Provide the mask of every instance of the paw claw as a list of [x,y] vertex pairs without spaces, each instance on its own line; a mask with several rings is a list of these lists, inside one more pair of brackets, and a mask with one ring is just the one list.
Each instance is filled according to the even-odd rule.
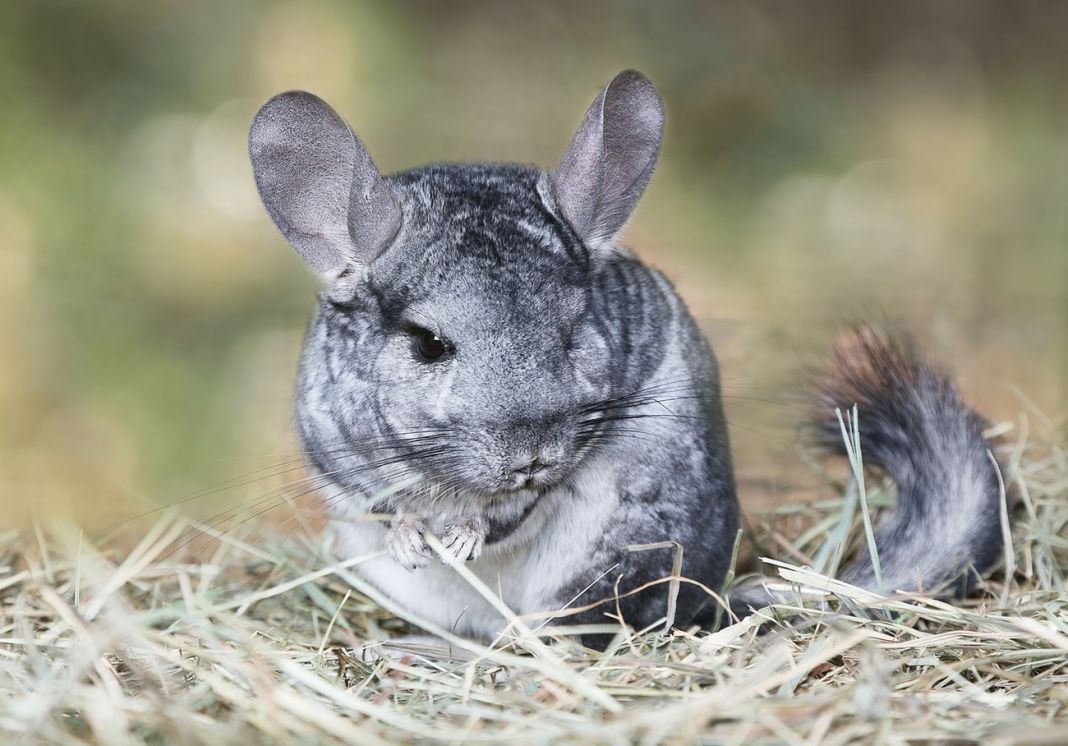
[[427,527],[421,521],[408,519],[400,519],[395,522],[387,534],[386,541],[387,547],[392,558],[402,567],[410,572],[426,567],[429,563],[431,551],[422,537]]
[[[484,545],[485,534],[487,529],[485,522],[478,518],[469,519],[446,525],[442,540],[442,544],[449,554],[450,558],[458,562],[466,562],[475,560],[479,557]],[[446,558],[442,558],[442,565],[448,564]]]

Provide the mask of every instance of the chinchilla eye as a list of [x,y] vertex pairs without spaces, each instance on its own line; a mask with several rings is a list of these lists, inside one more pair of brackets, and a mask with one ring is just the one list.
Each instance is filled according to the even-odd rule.
[[416,353],[423,362],[435,362],[452,350],[450,344],[438,335],[430,330],[416,326],[410,326],[406,331],[413,337]]

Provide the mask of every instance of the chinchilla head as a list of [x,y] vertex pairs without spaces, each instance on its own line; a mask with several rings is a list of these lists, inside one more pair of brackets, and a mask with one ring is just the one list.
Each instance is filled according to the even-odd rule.
[[662,102],[649,80],[630,70],[615,77],[594,101],[558,166],[551,173],[524,166],[446,165],[382,176],[353,130],[323,101],[306,92],[287,92],[270,99],[257,113],[250,132],[250,153],[258,190],[274,223],[323,281],[318,314],[307,339],[298,394],[298,424],[305,444],[325,471],[337,460],[327,454],[365,454],[365,461],[393,464],[396,451],[426,479],[488,495],[551,484],[563,478],[582,456],[592,431],[590,406],[612,397],[635,363],[619,343],[630,315],[648,315],[651,302],[626,301],[610,264],[623,261],[613,241],[634,208],[656,163],[663,123]]

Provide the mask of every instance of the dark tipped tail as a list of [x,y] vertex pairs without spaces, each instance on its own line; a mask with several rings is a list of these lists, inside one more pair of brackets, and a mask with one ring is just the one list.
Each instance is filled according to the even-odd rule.
[[[964,403],[950,378],[923,362],[907,339],[887,335],[867,326],[857,326],[840,335],[831,367],[818,389],[815,427],[819,442],[831,451],[846,454],[837,408],[845,416],[856,404],[862,463],[885,471],[897,483],[897,505],[876,517],[875,541],[880,568],[878,577],[869,551],[863,549],[839,577],[850,584],[885,594],[918,591],[965,595],[978,579],[998,563],[1002,549],[1000,480],[982,432],[982,419]],[[736,589],[731,594],[732,609],[740,615],[777,600],[777,593],[760,584]]]
[[842,453],[846,452],[835,408],[845,412],[857,406],[861,448],[864,465],[881,468],[897,483],[897,506],[880,517],[875,539],[881,571],[879,584],[869,552],[862,552],[855,563],[842,572],[843,581],[882,592],[949,589],[963,595],[981,575],[992,569],[1001,556],[1002,540],[999,478],[982,433],[982,419],[964,403],[952,380],[929,366],[916,355],[909,341],[884,334],[864,325],[845,332],[838,341],[832,366],[819,391],[817,433],[823,445]]

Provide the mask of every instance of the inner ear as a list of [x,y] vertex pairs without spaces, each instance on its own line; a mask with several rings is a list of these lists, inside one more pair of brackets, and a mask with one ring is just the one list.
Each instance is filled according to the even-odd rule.
[[327,275],[335,275],[349,265],[369,263],[394,237],[400,224],[400,206],[361,142],[344,121],[324,100],[304,91],[291,91],[274,96],[258,110],[249,132],[249,153],[259,194],[273,222],[313,269]]
[[610,243],[632,214],[655,168],[662,138],[664,119],[663,103],[653,84],[639,72],[627,69],[614,77],[590,106],[558,166],[550,175],[554,199],[568,221],[591,247]]

